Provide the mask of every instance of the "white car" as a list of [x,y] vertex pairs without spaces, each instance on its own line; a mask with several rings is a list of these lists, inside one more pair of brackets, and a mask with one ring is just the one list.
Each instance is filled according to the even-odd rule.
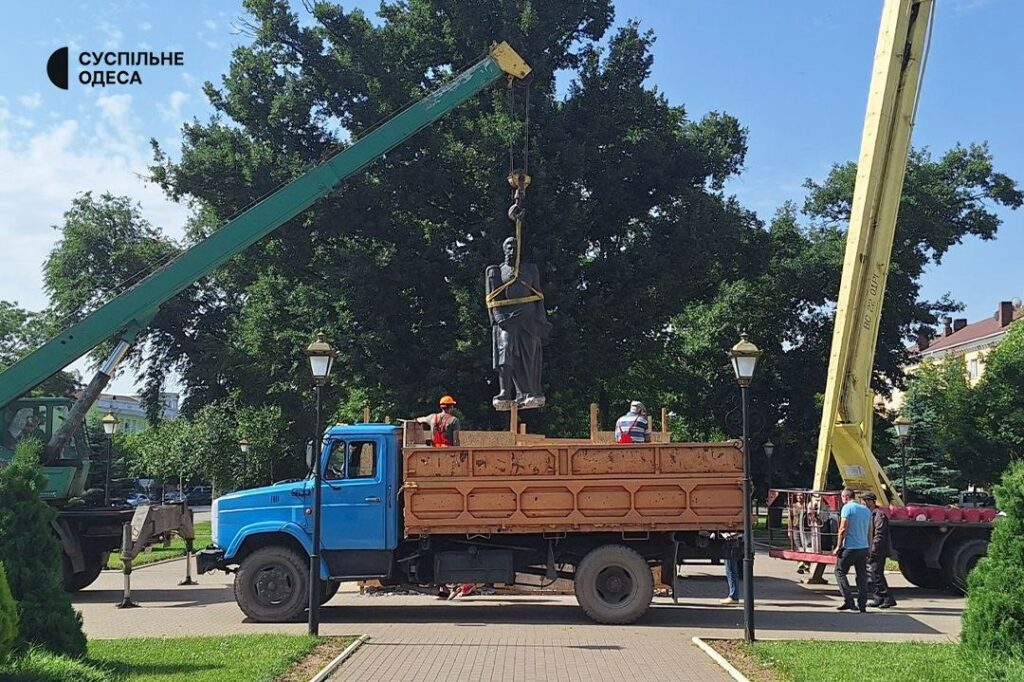
[[141,505],[150,505],[150,500],[147,495],[139,493],[134,493],[126,498],[126,503],[131,506],[135,507]]

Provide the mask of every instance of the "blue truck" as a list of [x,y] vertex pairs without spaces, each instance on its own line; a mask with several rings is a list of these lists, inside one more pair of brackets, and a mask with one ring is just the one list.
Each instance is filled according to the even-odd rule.
[[[742,528],[742,454],[737,444],[658,443],[623,445],[546,438],[530,445],[512,443],[482,447],[429,447],[410,425],[360,424],[328,428],[317,463],[322,472],[322,546],[320,566],[324,603],[336,593],[340,582],[372,579],[429,593],[450,583],[515,583],[517,574],[573,579],[578,602],[591,619],[603,623],[630,623],[642,616],[652,602],[655,570],[661,569],[661,581],[674,590],[677,565],[687,560],[725,558],[736,555],[736,545],[722,534]],[[313,475],[303,479],[232,493],[215,499],[212,509],[212,545],[197,554],[198,572],[221,570],[233,573],[236,600],[243,613],[257,623],[300,620],[307,606],[312,540]]]

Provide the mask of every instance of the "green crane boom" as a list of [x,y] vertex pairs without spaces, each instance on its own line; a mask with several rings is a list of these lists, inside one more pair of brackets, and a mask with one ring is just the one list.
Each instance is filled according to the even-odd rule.
[[303,174],[225,224],[218,230],[131,288],[111,300],[0,374],[0,408],[4,407],[109,338],[121,333],[129,339],[148,324],[161,305],[235,255],[278,228],[349,177],[503,76],[518,79],[526,78],[532,69],[505,43],[492,45],[489,55],[444,86],[408,108],[340,153]]

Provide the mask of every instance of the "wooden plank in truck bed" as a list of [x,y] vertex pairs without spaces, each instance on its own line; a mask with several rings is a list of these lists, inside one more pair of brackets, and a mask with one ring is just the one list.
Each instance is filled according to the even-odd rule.
[[714,443],[589,444],[498,447],[408,447],[403,450],[404,519],[406,536],[425,534],[502,533],[685,530],[734,530],[742,527],[742,452],[737,443]]

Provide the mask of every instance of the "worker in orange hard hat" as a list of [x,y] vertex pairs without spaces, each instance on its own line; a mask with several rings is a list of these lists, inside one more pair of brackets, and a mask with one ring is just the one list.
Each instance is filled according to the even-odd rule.
[[445,394],[439,401],[440,412],[423,417],[419,417],[416,421],[430,425],[432,433],[432,445],[436,447],[456,446],[460,444],[459,439],[460,427],[458,418],[452,413],[457,401],[451,396]]

